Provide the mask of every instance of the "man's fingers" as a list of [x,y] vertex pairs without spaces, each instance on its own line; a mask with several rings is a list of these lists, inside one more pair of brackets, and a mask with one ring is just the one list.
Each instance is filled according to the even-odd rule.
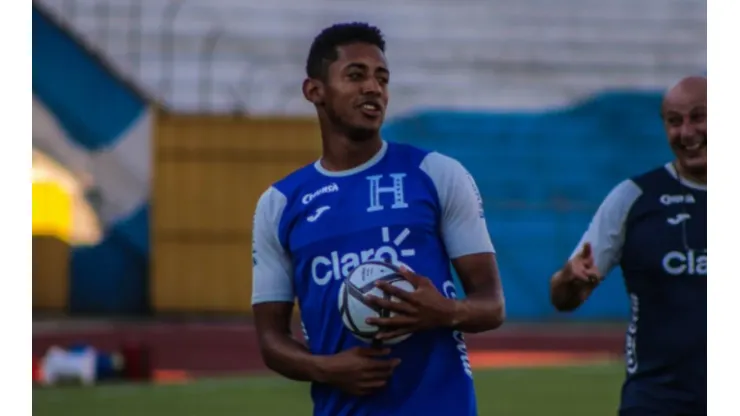
[[385,368],[381,369],[375,369],[367,371],[362,375],[362,380],[369,381],[385,381],[392,377],[394,369],[392,368]]
[[416,287],[422,278],[422,276],[418,275],[404,266],[399,267],[399,273],[415,287]]
[[353,393],[358,396],[364,396],[369,395],[375,392],[379,389],[383,387],[387,384],[387,379],[381,380],[377,379],[373,380],[360,381],[355,389],[353,389]]
[[395,338],[404,335],[414,332],[408,328],[402,328],[400,329],[385,331],[381,332],[376,335],[376,339],[381,340],[386,340]]
[[398,313],[409,315],[413,315],[417,313],[417,309],[412,305],[406,302],[402,302],[394,301],[387,299],[380,298],[376,296],[370,295],[366,295],[365,299],[367,303],[377,308],[386,309]]
[[579,265],[573,268],[572,273],[573,281],[577,282],[594,284],[600,282],[600,274],[597,268],[593,266],[591,267],[584,267],[583,265]]
[[586,242],[583,247],[580,254],[580,257],[584,259],[590,258],[592,255],[592,248],[590,243]]
[[386,385],[387,381],[387,379],[375,379],[371,380],[365,381],[361,383],[361,388],[365,389],[369,389],[382,387]]
[[590,257],[586,258],[580,259],[580,262],[583,267],[587,269],[593,267],[594,265],[594,261],[593,257]]
[[586,268],[585,273],[587,277],[591,283],[596,283],[600,281],[602,276],[599,270],[595,265],[591,264],[587,267]]
[[391,377],[395,369],[400,363],[400,359],[394,359],[390,360],[373,360],[365,365],[365,368],[361,370],[361,379],[366,380],[385,380]]
[[413,298],[412,293],[391,284],[386,281],[377,281],[376,286],[384,292],[392,296],[407,302],[412,302]]
[[415,325],[417,320],[412,317],[400,315],[395,315],[397,316],[386,318],[372,317],[366,319],[366,322],[371,325],[375,325],[384,328],[392,328],[394,329],[404,327],[409,327]]
[[382,360],[373,360],[367,364],[368,371],[371,373],[383,373],[389,371],[391,372],[400,364],[401,360],[397,358],[392,359]]
[[361,355],[367,357],[378,357],[385,356],[391,353],[389,348],[384,348],[380,349],[359,347],[356,351]]

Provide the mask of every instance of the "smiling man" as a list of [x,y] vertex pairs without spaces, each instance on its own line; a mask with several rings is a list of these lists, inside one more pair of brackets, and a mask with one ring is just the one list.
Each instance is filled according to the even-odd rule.
[[[314,41],[308,56],[303,94],[315,106],[320,124],[323,154],[320,160],[296,171],[277,182],[262,195],[256,209],[253,232],[253,310],[263,358],[270,368],[290,379],[311,381],[315,416],[448,415],[473,416],[477,414],[471,370],[461,332],[479,332],[499,327],[504,320],[504,301],[493,247],[484,219],[482,202],[472,178],[459,162],[441,154],[382,140],[379,132],[388,106],[390,73],[385,56],[385,43],[379,29],[359,22],[328,27]],[[388,349],[375,349],[352,336],[344,326],[338,308],[338,292],[343,280],[354,267],[369,259],[407,265],[419,274],[404,272],[417,290],[393,306],[400,314],[377,323],[384,331],[379,338],[405,333],[414,335]],[[297,298],[308,346],[291,338],[290,318]],[[457,300],[449,263],[455,267],[468,297]]]
[[691,416],[706,415],[707,351],[707,191],[706,186],[707,164],[707,80],[703,77],[687,77],[670,89],[664,97],[661,114],[669,145],[675,155],[674,161],[642,175],[624,181],[615,187],[603,202],[571,258],[551,279],[551,301],[559,311],[572,311],[584,302],[601,280],[617,265],[621,267],[631,303],[631,318],[626,335],[626,379],[623,385],[620,412],[621,416]]

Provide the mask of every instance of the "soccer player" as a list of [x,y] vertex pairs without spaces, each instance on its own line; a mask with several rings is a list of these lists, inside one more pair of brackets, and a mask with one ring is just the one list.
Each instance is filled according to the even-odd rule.
[[[479,332],[496,328],[504,321],[504,301],[493,247],[484,218],[482,201],[472,178],[459,162],[441,154],[382,140],[379,133],[388,103],[390,72],[384,53],[385,43],[380,30],[363,23],[337,24],[322,31],[314,40],[308,56],[302,94],[317,110],[321,133],[323,154],[320,160],[295,171],[272,185],[261,197],[256,208],[253,231],[253,311],[263,358],[268,367],[290,379],[312,382],[314,415],[477,415],[471,370],[462,332]],[[393,307],[403,314],[380,322],[385,337],[412,332],[410,338],[389,348],[373,348],[352,336],[343,324],[338,308],[338,292],[343,278],[361,262],[372,259],[406,265],[416,273],[404,272],[417,290]],[[297,298],[307,346],[291,337],[291,311]],[[455,267],[467,296],[464,300],[457,300],[449,263]]]
[[674,161],[651,171],[619,183],[602,203],[571,259],[551,278],[551,301],[559,311],[572,311],[583,303],[598,284],[616,266],[620,264],[631,303],[631,319],[626,332],[626,379],[622,387],[620,416],[681,416],[706,414],[707,270],[707,195],[706,191],[707,151],[707,79],[702,77],[689,77],[682,80],[667,92],[663,101],[661,113],[669,144],[675,155]]

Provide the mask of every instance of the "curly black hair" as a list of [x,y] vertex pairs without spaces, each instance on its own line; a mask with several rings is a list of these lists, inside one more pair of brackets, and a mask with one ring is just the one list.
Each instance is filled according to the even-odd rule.
[[381,51],[385,52],[385,42],[383,34],[377,27],[361,22],[353,22],[351,23],[342,23],[333,25],[325,29],[314,39],[310,49],[306,64],[306,73],[309,78],[325,79],[326,74],[326,70],[330,64],[338,59],[338,54],[337,47],[354,43],[366,43],[378,47]]

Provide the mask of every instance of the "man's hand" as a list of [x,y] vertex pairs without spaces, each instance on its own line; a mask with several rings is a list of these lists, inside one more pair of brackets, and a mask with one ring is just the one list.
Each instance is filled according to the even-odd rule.
[[390,349],[376,349],[364,347],[357,347],[341,352],[335,355],[322,357],[320,365],[321,369],[321,382],[332,385],[349,394],[359,396],[371,394],[386,385],[396,366],[400,364],[400,359],[386,359],[380,358],[390,353]]
[[366,300],[370,305],[394,312],[395,316],[384,318],[368,318],[367,323],[379,326],[382,331],[375,337],[380,341],[423,330],[451,326],[455,308],[455,301],[442,295],[427,277],[421,276],[402,267],[400,272],[415,288],[415,292],[408,292],[383,281],[377,282],[377,287],[398,300],[383,299],[372,295],[367,295]]
[[579,253],[565,265],[561,272],[561,280],[575,286],[594,286],[600,282],[600,274],[598,269],[595,265],[590,242],[585,244]]
[[600,282],[602,278],[601,274],[595,264],[590,243],[586,243],[578,254],[568,261],[564,267],[554,275],[551,281],[551,291],[550,289],[551,303],[560,311],[572,311],[579,307],[590,295],[593,290]]

